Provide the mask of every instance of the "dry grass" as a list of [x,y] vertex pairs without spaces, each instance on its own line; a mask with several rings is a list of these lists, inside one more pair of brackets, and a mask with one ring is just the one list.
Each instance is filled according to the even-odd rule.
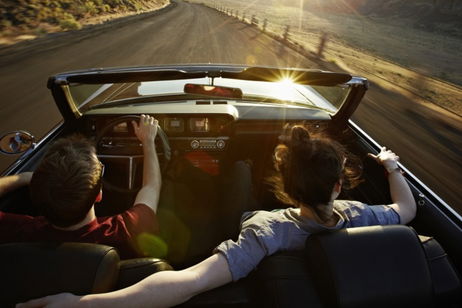
[[169,0],[15,0],[0,1],[0,45],[10,45],[21,41],[34,39],[41,36],[51,33],[73,30],[77,30],[85,26],[95,24],[99,24],[109,20],[161,8],[170,3]]

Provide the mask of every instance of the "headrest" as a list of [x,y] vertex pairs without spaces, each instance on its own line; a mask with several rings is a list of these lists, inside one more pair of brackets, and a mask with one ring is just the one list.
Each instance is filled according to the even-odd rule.
[[312,235],[307,239],[306,246],[309,267],[314,279],[315,286],[325,306],[332,307],[433,307],[432,281],[424,252],[418,237],[413,229],[405,226],[397,225],[390,226],[375,226],[344,229],[330,233]]
[[11,243],[0,245],[0,275],[2,282],[2,295],[0,301],[0,307],[9,307],[18,302],[22,302],[30,299],[63,292],[71,292],[75,294],[82,294],[106,292],[112,289],[117,284],[119,257],[115,249],[111,247],[102,245],[81,243]]

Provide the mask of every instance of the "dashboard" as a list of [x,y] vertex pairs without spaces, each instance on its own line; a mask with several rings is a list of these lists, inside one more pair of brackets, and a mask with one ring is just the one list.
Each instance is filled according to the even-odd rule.
[[[217,175],[221,173],[224,162],[248,158],[264,161],[270,158],[278,137],[287,123],[298,123],[303,122],[307,125],[312,125],[314,130],[321,130],[326,127],[331,118],[320,116],[317,110],[274,107],[275,108],[247,105],[230,108],[230,105],[205,106],[199,105],[188,109],[187,106],[175,105],[173,106],[150,106],[145,109],[138,108],[136,113],[131,109],[121,108],[111,112],[99,110],[81,117],[83,133],[96,141],[98,157],[106,165],[110,165],[108,177],[119,187],[125,187],[131,190],[140,187],[143,158],[143,148],[135,134],[131,123],[141,113],[152,115],[157,119],[168,140],[171,157],[187,160],[191,165],[213,175]],[[161,168],[168,166],[168,160],[160,137],[156,139],[156,147]]]
[[[193,133],[212,133],[213,130],[222,130],[226,122],[219,118],[218,119],[205,116],[197,117],[198,116],[190,117],[183,117],[177,116],[171,117],[166,115],[160,123],[161,126],[165,132],[175,134],[180,134],[188,132]],[[126,122],[123,122],[113,126],[112,132],[115,134],[122,133],[129,133],[129,127]]]
[[[205,151],[223,151],[227,148],[233,125],[234,119],[231,115],[225,114],[215,114],[211,115],[199,114],[175,114],[173,115],[152,115],[159,121],[159,125],[167,135],[172,150],[182,151],[183,152],[200,150]],[[139,142],[134,133],[131,122],[132,118],[120,122],[113,125],[111,124],[118,117],[100,116],[91,118],[87,127],[91,134],[100,141],[98,145],[104,154],[120,154],[137,153],[140,146]],[[103,136],[99,136],[102,132]]]

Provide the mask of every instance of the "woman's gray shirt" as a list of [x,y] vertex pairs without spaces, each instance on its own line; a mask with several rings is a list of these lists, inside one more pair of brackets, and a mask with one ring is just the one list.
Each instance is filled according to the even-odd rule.
[[290,208],[274,211],[262,211],[244,212],[241,221],[241,231],[237,241],[229,240],[223,242],[215,248],[215,252],[221,253],[226,257],[234,282],[246,276],[255,268],[264,257],[271,255],[278,251],[287,250],[300,250],[304,248],[307,237],[311,234],[327,230],[364,226],[398,224],[400,223],[400,217],[391,207],[384,205],[369,206],[358,201],[336,200],[334,204],[334,211],[339,217],[338,223],[332,227],[326,227],[300,215],[300,208]]

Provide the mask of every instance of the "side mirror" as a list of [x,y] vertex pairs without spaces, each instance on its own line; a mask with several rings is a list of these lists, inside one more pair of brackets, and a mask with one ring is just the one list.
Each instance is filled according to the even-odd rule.
[[19,154],[24,152],[35,146],[35,137],[29,133],[24,131],[14,131],[16,132],[5,133],[0,139],[0,152],[7,154]]

